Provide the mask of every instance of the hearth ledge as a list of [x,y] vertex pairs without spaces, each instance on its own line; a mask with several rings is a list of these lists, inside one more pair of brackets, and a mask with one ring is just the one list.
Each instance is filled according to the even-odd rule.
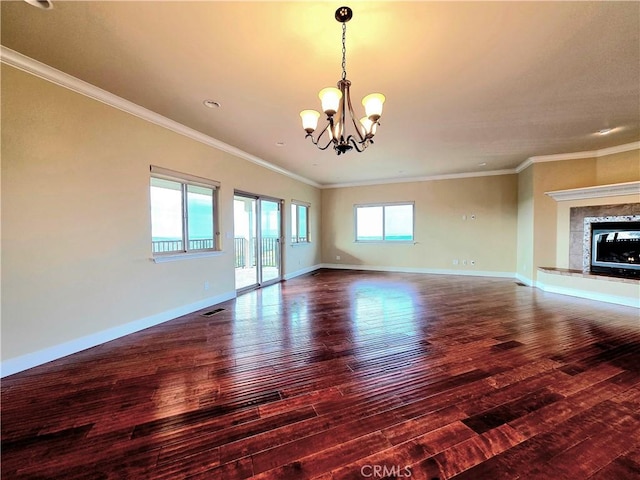
[[580,270],[574,270],[558,268],[539,267],[537,273],[536,287],[545,292],[565,295],[631,307],[640,309],[640,280],[634,279],[620,278],[581,272]]
[[539,271],[551,274],[557,275],[579,277],[602,281],[625,283],[640,285],[640,279],[626,278],[594,273],[586,273],[581,270],[550,267],[538,267]]

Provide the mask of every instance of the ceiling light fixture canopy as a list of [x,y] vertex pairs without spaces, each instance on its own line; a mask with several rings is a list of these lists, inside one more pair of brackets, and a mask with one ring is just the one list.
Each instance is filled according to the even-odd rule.
[[53,8],[53,4],[51,0],[23,0],[27,3],[36,7],[44,10],[48,10]]
[[[354,148],[359,152],[364,151],[373,141],[382,112],[385,96],[379,93],[372,93],[363,98],[362,103],[365,109],[365,116],[360,119],[358,126],[353,110],[350,94],[351,83],[346,77],[346,23],[354,16],[351,8],[344,6],[337,9],[335,13],[336,20],[342,24],[342,76],[336,87],[328,87],[321,90],[318,95],[321,101],[322,109],[327,117],[327,123],[318,136],[314,139],[313,134],[317,127],[320,114],[317,110],[303,110],[300,114],[306,135],[321,150],[326,150],[331,144],[338,155],[346,152]],[[355,134],[348,134],[350,123],[354,126]],[[320,144],[325,133],[327,142],[324,146]]]

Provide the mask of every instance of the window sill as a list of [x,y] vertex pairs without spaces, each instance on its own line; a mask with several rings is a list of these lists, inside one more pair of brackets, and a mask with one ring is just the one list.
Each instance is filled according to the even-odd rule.
[[311,242],[297,242],[295,243],[291,243],[290,246],[293,247],[308,245],[311,245]]
[[152,257],[150,260],[155,263],[164,263],[183,260],[220,256],[225,253],[222,251],[210,251],[206,252],[183,253],[175,254],[171,254]]
[[369,241],[357,240],[353,242],[356,244],[376,244],[397,245],[395,244],[402,245],[414,245],[418,243],[418,242],[413,240],[407,241],[395,241],[373,240]]

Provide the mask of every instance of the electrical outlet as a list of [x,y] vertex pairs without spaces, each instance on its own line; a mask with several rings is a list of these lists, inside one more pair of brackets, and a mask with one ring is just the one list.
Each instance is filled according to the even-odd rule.
[[467,260],[466,259],[462,261],[462,263],[465,267],[467,264]]
[[339,260],[337,261],[341,260],[341,256],[340,255],[336,255],[336,260]]
[[205,281],[204,284],[204,291],[209,290],[210,286],[209,282],[207,281]]
[[453,265],[457,265],[459,264],[459,260],[457,259],[453,259]]

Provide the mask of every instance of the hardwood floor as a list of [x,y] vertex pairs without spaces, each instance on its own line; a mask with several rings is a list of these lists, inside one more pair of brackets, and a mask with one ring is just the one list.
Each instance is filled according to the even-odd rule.
[[254,292],[217,306],[226,309],[208,318],[195,313],[2,380],[2,478],[177,479],[306,478],[333,479],[403,478],[424,479],[507,479],[511,478],[640,479],[640,330],[638,310],[541,292],[506,279],[323,270]]

